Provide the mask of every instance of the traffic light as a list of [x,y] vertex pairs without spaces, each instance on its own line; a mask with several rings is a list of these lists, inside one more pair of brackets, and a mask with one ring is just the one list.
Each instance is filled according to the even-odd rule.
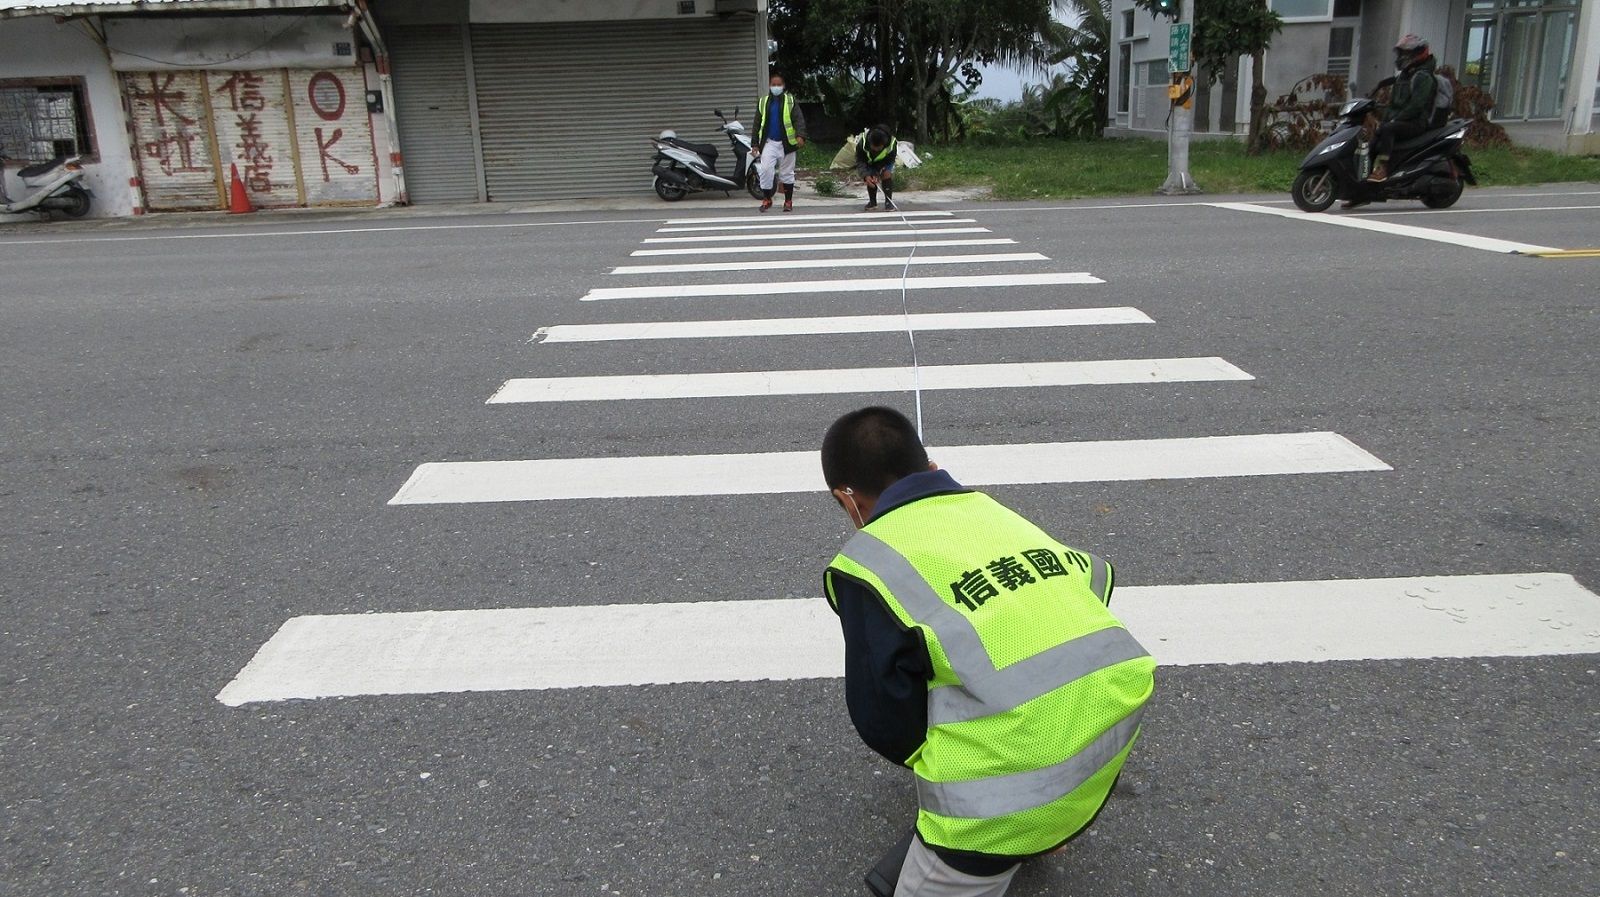
[[1157,14],[1164,15],[1173,20],[1177,20],[1180,16],[1180,4],[1181,0],[1153,0],[1154,10]]

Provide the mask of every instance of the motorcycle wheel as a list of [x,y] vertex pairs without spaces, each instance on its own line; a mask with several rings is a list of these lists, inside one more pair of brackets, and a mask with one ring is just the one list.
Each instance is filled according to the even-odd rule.
[[747,170],[746,185],[747,191],[752,198],[759,200],[763,199],[764,195],[760,185],[760,181],[759,174],[753,165]]
[[1318,213],[1327,210],[1337,198],[1337,185],[1331,170],[1325,167],[1320,167],[1301,171],[1294,181],[1291,190],[1291,196],[1296,206],[1303,211],[1310,213]]
[[654,182],[655,191],[662,200],[670,202],[681,200],[688,192],[686,188],[668,183],[658,176]]
[[1424,205],[1432,209],[1444,209],[1453,206],[1460,198],[1464,189],[1464,182],[1459,178],[1454,178],[1453,183],[1453,189],[1447,194],[1425,194],[1421,199]]
[[89,193],[81,187],[74,185],[67,188],[62,197],[66,202],[57,209],[65,216],[74,219],[82,218],[90,211],[91,201]]

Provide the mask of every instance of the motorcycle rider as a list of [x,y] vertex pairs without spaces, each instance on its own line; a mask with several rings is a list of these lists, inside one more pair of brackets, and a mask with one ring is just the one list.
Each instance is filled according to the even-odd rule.
[[806,143],[806,126],[804,117],[793,97],[786,92],[784,76],[774,72],[769,79],[769,95],[760,97],[757,102],[757,118],[759,122],[752,153],[758,158],[757,169],[763,196],[760,211],[765,212],[771,208],[776,182],[780,182],[785,198],[783,211],[793,211],[796,153]]
[[1417,137],[1430,129],[1437,87],[1435,72],[1437,64],[1426,41],[1413,34],[1407,34],[1395,45],[1396,76],[1393,80],[1390,101],[1374,137],[1371,150],[1376,161],[1368,181],[1381,182],[1388,178],[1388,162],[1395,144]]

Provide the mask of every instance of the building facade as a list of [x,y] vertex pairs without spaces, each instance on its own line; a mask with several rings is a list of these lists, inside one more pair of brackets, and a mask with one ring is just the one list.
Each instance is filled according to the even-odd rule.
[[[1493,118],[1519,143],[1575,153],[1600,153],[1600,104],[1596,90],[1600,77],[1600,0],[1268,0],[1285,24],[1265,56],[1264,80],[1270,102],[1313,73],[1348,77],[1354,95],[1364,95],[1393,72],[1392,47],[1401,34],[1414,33],[1428,39],[1441,64],[1452,66],[1461,80],[1479,86],[1497,100]],[[1166,133],[1169,21],[1136,7],[1132,0],[1113,0],[1111,96],[1107,133],[1114,136],[1156,136]],[[1214,82],[1199,72],[1195,114],[1197,133],[1239,135],[1247,126],[1251,61],[1246,57]]]
[[5,173],[62,155],[81,155],[96,215],[227,208],[235,171],[256,207],[375,206],[406,202],[513,201],[650,193],[649,138],[667,128],[704,143],[719,139],[713,108],[751,107],[766,78],[766,0],[166,0],[90,3],[49,0],[0,0],[0,153]]

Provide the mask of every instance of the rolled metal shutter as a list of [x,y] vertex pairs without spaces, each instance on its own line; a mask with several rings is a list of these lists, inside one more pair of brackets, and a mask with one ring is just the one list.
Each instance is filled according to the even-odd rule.
[[719,148],[718,171],[729,171],[731,150],[711,110],[719,108],[731,116],[736,106],[749,127],[758,90],[756,25],[753,16],[636,21],[472,26],[473,56],[485,175],[490,201],[513,201],[651,193],[649,138],[670,127],[684,139],[714,144]]
[[413,203],[475,201],[479,199],[476,150],[473,142],[464,28],[456,25],[397,26],[388,30],[400,139],[408,196]]

